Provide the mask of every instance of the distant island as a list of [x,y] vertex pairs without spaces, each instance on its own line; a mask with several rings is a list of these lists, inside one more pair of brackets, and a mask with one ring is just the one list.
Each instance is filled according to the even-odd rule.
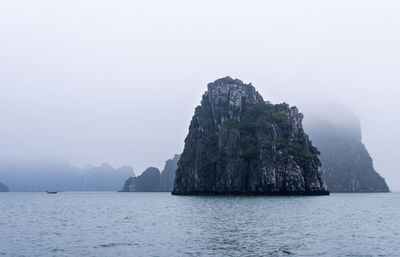
[[227,77],[208,84],[208,89],[202,98],[201,105],[196,108],[189,129],[189,133],[185,140],[185,146],[178,165],[174,188],[171,194],[178,195],[219,194],[283,195],[328,195],[329,191],[323,180],[319,170],[321,164],[318,156],[319,152],[312,144],[302,127],[303,116],[296,108],[284,103],[275,105],[265,101],[251,84],[245,84],[240,80]]
[[82,168],[72,165],[65,161],[46,160],[14,161],[0,160],[0,180],[8,186],[11,191],[39,192],[52,191],[119,191],[127,178],[134,175],[134,171],[132,167],[126,166],[115,168],[106,163],[100,166],[86,165]]
[[130,177],[125,183],[123,187],[122,192],[171,192],[173,188],[177,166],[180,155],[176,154],[171,160],[167,160],[163,171],[161,173],[157,168],[151,167],[145,170],[140,176],[134,177]]
[[331,192],[389,192],[389,189],[385,181],[375,170],[373,166],[373,162],[364,144],[362,143],[361,128],[358,118],[350,111],[342,107],[331,105],[325,113],[319,110],[319,115],[312,115],[307,116],[309,121],[306,124],[306,129],[313,143],[321,153],[320,158],[322,163],[323,177]]
[[9,192],[9,188],[5,185],[1,183],[0,184],[0,192]]

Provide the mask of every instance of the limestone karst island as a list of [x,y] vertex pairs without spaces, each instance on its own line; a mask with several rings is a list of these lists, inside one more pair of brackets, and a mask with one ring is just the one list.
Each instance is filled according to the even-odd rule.
[[[163,172],[153,167],[148,168],[139,176],[127,179],[122,189],[123,192],[171,192],[176,195],[207,194],[286,195],[326,195],[330,192],[390,192],[386,182],[373,167],[373,161],[361,140],[361,128],[357,117],[350,111],[339,106],[331,106],[327,112],[318,114],[308,113],[304,131],[302,124],[303,115],[294,107],[283,104],[274,105],[264,100],[251,84],[244,84],[239,80],[226,77],[209,84],[200,106],[197,107],[189,129],[189,133],[185,141],[185,146],[183,155],[176,154],[172,159],[166,161]],[[309,134],[314,143],[310,141],[306,133]]]
[[245,84],[240,80],[226,77],[209,84],[207,92],[202,97],[201,105],[197,107],[189,128],[189,132],[185,140],[184,150],[181,156],[176,173],[174,188],[171,194],[178,195],[219,194],[283,195],[328,195],[329,191],[322,178],[320,170],[321,163],[318,157],[319,152],[312,144],[302,126],[303,115],[295,107],[291,107],[286,103],[274,105],[264,99],[251,84]]

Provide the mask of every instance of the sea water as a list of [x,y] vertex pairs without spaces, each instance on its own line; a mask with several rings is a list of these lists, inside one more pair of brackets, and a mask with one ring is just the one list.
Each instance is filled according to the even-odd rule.
[[400,256],[400,193],[367,194],[332,194],[328,196],[289,197],[203,196],[173,196],[169,193],[70,192],[61,192],[54,195],[43,193],[0,193],[0,255],[9,256],[317,256]]

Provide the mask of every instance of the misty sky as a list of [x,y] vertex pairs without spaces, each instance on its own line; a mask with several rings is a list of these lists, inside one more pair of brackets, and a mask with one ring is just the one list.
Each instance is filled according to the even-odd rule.
[[132,165],[138,175],[147,166],[163,167],[165,160],[182,151],[190,120],[209,82],[227,75],[253,84],[265,99],[276,103],[284,101],[300,107],[320,102],[335,102],[345,105],[359,116],[363,131],[363,140],[374,160],[375,167],[385,178],[392,190],[400,190],[399,156],[400,134],[400,107],[398,101],[400,94],[400,1],[338,0],[230,1],[148,0],[144,1],[118,0],[111,1],[93,0],[1,0],[0,8],[0,158],[62,158],[80,165],[87,163],[99,164],[105,162],[118,166],[124,164]]

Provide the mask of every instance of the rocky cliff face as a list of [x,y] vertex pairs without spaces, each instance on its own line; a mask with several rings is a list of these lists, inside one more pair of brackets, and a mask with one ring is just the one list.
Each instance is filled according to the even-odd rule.
[[172,159],[166,161],[164,169],[161,174],[161,184],[163,191],[171,192],[173,189],[177,167],[178,167],[177,164],[180,158],[180,155],[176,154]]
[[185,142],[185,147],[179,162],[175,180],[173,194],[241,194],[280,195],[313,195],[330,194],[322,179],[319,170],[320,163],[317,150],[311,143],[303,130],[302,123],[303,116],[297,109],[286,104],[274,105],[264,100],[251,84],[243,84],[241,80],[236,80],[226,77],[209,84],[207,92],[203,96],[201,105],[196,108],[189,128],[189,132]]
[[0,184],[0,192],[9,192],[9,188],[3,184],[1,182]]
[[[322,163],[323,177],[329,188],[333,192],[389,192],[389,189],[385,181],[374,169],[372,160],[368,152],[361,139],[361,128],[359,123],[357,117],[348,111],[340,108],[330,108],[330,112],[336,113],[326,113],[321,117],[310,116],[311,120],[307,124],[306,128],[313,142],[321,152],[320,158]],[[340,117],[340,120],[335,119],[334,117]]]

